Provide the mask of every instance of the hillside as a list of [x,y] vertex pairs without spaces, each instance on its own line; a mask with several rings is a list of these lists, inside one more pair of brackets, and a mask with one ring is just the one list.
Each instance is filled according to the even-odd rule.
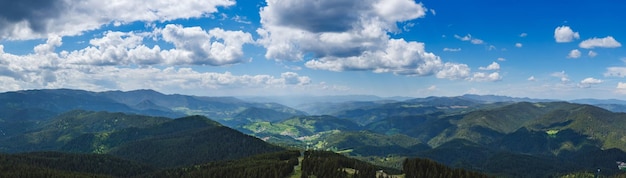
[[[35,126],[40,121],[44,121],[65,112],[76,110],[117,112],[174,118],[190,115],[202,115],[212,118],[221,123],[234,127],[251,122],[250,120],[269,119],[275,118],[274,116],[281,115],[285,118],[307,114],[303,112],[277,103],[256,103],[248,102],[232,97],[218,97],[194,96],[175,94],[164,94],[151,90],[117,91],[93,92],[81,90],[59,89],[44,89],[42,90],[28,90],[0,93],[0,110],[3,114],[0,118],[0,131],[5,132],[5,135],[11,135],[25,131],[13,129],[9,126]],[[254,113],[268,113],[263,117],[256,118]],[[231,120],[237,120],[237,122],[227,122]]]
[[176,119],[115,113],[86,111],[71,111],[54,118],[48,123],[25,133],[0,140],[3,152],[57,151],[66,152],[108,154],[158,167],[172,167],[195,164],[212,161],[236,159],[258,154],[283,150],[283,149],[266,143],[260,140],[224,126],[203,116],[190,116]]
[[294,138],[313,135],[320,132],[336,130],[344,130],[348,131],[352,130],[356,130],[360,128],[357,124],[349,120],[326,115],[321,116],[299,116],[276,122],[267,122],[265,121],[257,122],[243,126],[244,129],[255,135],[279,135],[288,136]]
[[170,118],[135,115],[120,113],[99,112],[89,111],[77,110],[61,114],[51,119],[47,122],[36,127],[31,128],[23,133],[10,136],[0,139],[0,148],[1,152],[18,152],[59,150],[66,144],[78,138],[87,133],[101,133],[106,134],[128,128],[142,128],[154,126],[171,120]]
[[90,177],[128,177],[139,176],[146,173],[152,172],[158,170],[150,166],[122,159],[108,155],[94,154],[79,154],[55,152],[30,152],[32,153],[9,154],[0,154],[0,177]]
[[[339,102],[330,104],[315,111],[334,112],[330,115],[312,115],[275,103],[251,103],[231,97],[205,97],[163,94],[150,90],[99,92],[68,90],[33,90],[27,91],[0,93],[0,101],[7,102],[3,107],[7,110],[13,110],[0,118],[0,152],[21,153],[36,151],[51,151],[87,154],[93,153],[104,154],[159,169],[205,164],[220,167],[213,163],[244,158],[255,155],[284,150],[276,145],[297,149],[308,149],[333,151],[381,166],[401,168],[403,159],[417,157],[430,159],[448,166],[508,177],[534,177],[557,176],[580,172],[587,172],[598,167],[604,168],[603,175],[618,174],[615,161],[626,161],[626,131],[622,128],[626,123],[626,113],[612,112],[597,106],[564,102],[537,102],[542,100],[496,96],[467,95],[456,97],[435,97],[419,98],[397,102],[388,100]],[[183,115],[198,113],[206,116],[193,115],[176,119],[127,113],[143,113],[170,113]],[[100,176],[100,173],[79,173],[78,176]],[[120,112],[91,111],[99,109],[116,109]],[[45,169],[52,172],[67,173],[67,170]],[[221,117],[216,120],[207,119],[206,115]],[[61,112],[76,107],[84,109]],[[287,165],[282,163],[275,166],[280,167]],[[282,176],[287,172],[278,171]],[[40,105],[35,100],[43,100]]]

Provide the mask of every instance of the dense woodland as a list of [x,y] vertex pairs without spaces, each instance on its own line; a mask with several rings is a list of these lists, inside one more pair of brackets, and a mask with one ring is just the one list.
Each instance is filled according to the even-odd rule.
[[285,177],[293,173],[294,167],[299,164],[298,161],[299,151],[282,151],[284,152],[269,153],[232,161],[222,161],[203,164],[193,166],[160,171],[146,177],[188,177],[192,178],[201,177],[239,178],[241,177],[270,178]]
[[[317,177],[334,177],[338,178],[347,177],[362,178],[366,178],[376,177],[376,172],[383,169],[372,165],[358,160],[345,157],[332,152],[318,151],[306,151],[304,154],[304,159],[302,162],[302,173],[301,177],[306,178],[314,176]],[[352,169],[355,170],[351,173],[349,173],[348,169]]]
[[427,178],[425,177],[434,178],[485,178],[490,176],[481,173],[475,172],[462,169],[453,169],[441,164],[428,159],[415,158],[413,159],[406,159],[403,164],[403,168],[404,172],[406,178]]

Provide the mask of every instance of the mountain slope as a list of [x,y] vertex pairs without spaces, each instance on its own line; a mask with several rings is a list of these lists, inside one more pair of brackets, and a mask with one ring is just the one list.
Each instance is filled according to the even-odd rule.
[[304,136],[310,136],[320,132],[335,130],[356,130],[360,127],[355,123],[349,120],[326,115],[322,116],[300,116],[294,117],[278,122],[270,123],[272,122],[257,122],[243,126],[242,128],[253,134],[258,136],[277,135],[290,136],[288,137],[296,138]]
[[23,134],[0,140],[0,144],[3,152],[53,151],[87,153],[111,154],[123,158],[159,167],[172,167],[202,163],[219,160],[236,159],[267,152],[279,151],[284,149],[269,144],[256,138],[244,134],[220,124],[203,116],[190,116],[172,120],[167,118],[103,112],[83,111],[72,111],[61,115],[53,119],[47,124]]
[[[166,108],[180,114],[191,115],[203,115],[221,121],[227,121],[250,108],[267,109],[286,114],[297,115],[307,115],[305,113],[283,105],[275,103],[252,103],[241,100],[234,97],[218,97],[196,96],[192,96],[176,94],[164,94],[151,90],[136,90],[127,92],[119,91],[110,91],[97,93],[98,96],[102,96],[120,103],[131,106],[140,106],[147,101],[149,101],[152,108]],[[227,122],[223,122],[232,126],[238,126],[236,125],[231,125]]]
[[132,127],[139,128],[154,126],[171,120],[167,118],[136,115],[117,113],[86,111],[77,110],[64,113],[52,119],[47,123],[21,134],[6,138],[0,140],[1,145],[0,149],[4,152],[21,152],[51,150],[58,150],[69,142],[86,133],[108,133]]
[[9,154],[0,154],[0,177],[129,177],[138,176],[150,172],[157,171],[152,167],[125,160],[108,155],[92,154],[78,154],[54,152],[33,152],[31,153]]

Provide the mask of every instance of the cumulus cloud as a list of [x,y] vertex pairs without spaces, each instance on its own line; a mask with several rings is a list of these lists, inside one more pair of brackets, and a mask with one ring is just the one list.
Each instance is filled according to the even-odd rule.
[[463,50],[460,48],[444,48],[443,51],[453,52],[457,52]]
[[577,49],[573,49],[575,50],[571,50],[568,54],[567,58],[579,58],[581,56],[581,52]]
[[309,77],[305,76],[299,76],[299,74],[292,72],[286,72],[281,74],[281,79],[283,84],[290,85],[306,85],[311,83],[311,79]]
[[216,66],[221,65],[232,64],[241,62],[243,55],[242,47],[244,44],[253,43],[251,34],[240,31],[226,31],[219,28],[215,28],[207,32],[203,31],[200,27],[188,27],[186,28],[179,25],[175,25],[169,24],[161,31],[164,41],[174,44],[176,50],[167,51],[164,55],[175,61],[169,62],[175,64],[206,64]]
[[159,68],[150,66],[138,68],[131,68],[106,65],[89,65],[77,64],[51,52],[37,54],[19,55],[0,53],[0,59],[4,62],[0,63],[0,83],[6,84],[0,87],[1,91],[37,88],[78,88],[97,91],[116,89],[117,90],[128,90],[150,88],[165,91],[178,91],[182,90],[200,92],[210,89],[222,89],[226,88],[258,90],[277,88],[310,87],[311,79],[307,76],[302,76],[293,72],[284,72],[280,76],[264,75],[235,75],[229,72],[218,73],[214,72],[200,72],[193,69],[184,67],[180,68],[175,67]]
[[[185,27],[171,24],[162,29],[157,29],[153,32],[149,33],[119,32],[105,32],[102,37],[93,39],[89,41],[90,46],[78,50],[66,52],[61,56],[69,61],[69,63],[85,65],[128,65],[132,64],[141,66],[165,64],[170,65],[207,65],[218,66],[239,63],[243,62],[243,45],[253,43],[251,34],[240,31],[227,31],[217,28],[212,29],[207,32],[199,27]],[[170,49],[162,49],[157,45],[149,47],[144,44],[144,40],[152,35],[156,35],[165,42],[173,44],[174,48]],[[35,51],[41,50],[52,44],[48,43],[35,48]]]
[[364,54],[358,56],[342,57],[327,56],[318,60],[311,60],[305,63],[305,66],[314,69],[321,69],[335,71],[358,70],[370,70],[378,73],[387,72],[391,72],[402,75],[415,75],[422,76],[431,75],[442,69],[444,65],[438,56],[424,51],[424,44],[416,42],[409,42],[399,39],[390,39],[385,51],[365,51]]
[[[251,42],[249,34],[245,34],[238,31],[227,31],[219,29],[214,29],[207,31],[193,27],[187,28],[176,25],[172,25],[162,29],[157,29],[153,32],[143,33],[109,31],[96,38],[90,40],[87,47],[71,51],[63,51],[57,52],[57,48],[63,44],[62,37],[52,36],[44,43],[33,47],[33,53],[22,55],[17,55],[4,52],[4,46],[0,45],[0,91],[39,88],[78,88],[97,91],[116,89],[127,90],[149,88],[165,91],[184,91],[199,92],[213,88],[225,88],[259,90],[270,90],[274,88],[305,88],[316,87],[320,89],[326,89],[329,85],[313,84],[308,76],[302,76],[294,72],[284,72],[280,76],[264,75],[235,75],[229,72],[200,72],[191,68],[177,65],[193,65],[198,64],[219,65],[226,64],[230,61],[237,61],[242,42]],[[149,39],[155,34],[158,38],[173,44],[173,49],[162,49],[158,46],[148,47],[143,44],[144,40]],[[220,53],[212,53],[215,49]],[[204,58],[196,57],[203,54]]]
[[626,77],[626,67],[608,67],[605,73],[604,74],[605,77]]
[[24,39],[45,38],[50,34],[61,36],[69,36],[78,35],[86,31],[97,29],[104,25],[111,24],[124,24],[139,21],[150,22],[161,21],[168,21],[176,19],[208,16],[210,14],[216,12],[218,7],[227,7],[235,4],[235,0],[218,0],[204,1],[200,2],[196,0],[171,0],[157,1],[141,0],[127,1],[105,0],[51,0],[47,1],[27,0],[14,1],[8,0],[2,0],[0,10],[0,39]]
[[529,35],[526,33],[522,33],[518,36],[523,37],[527,37]]
[[473,76],[468,80],[472,81],[487,82],[500,81],[502,78],[499,73],[500,72],[487,73],[481,72],[477,72],[473,74]]
[[[260,14],[262,27],[256,30],[261,37],[256,41],[267,49],[265,54],[265,58],[280,61],[305,61],[305,67],[322,70],[339,71],[365,70],[379,73],[384,72],[389,72],[400,75],[411,75],[422,76],[435,75],[443,70],[448,70],[450,66],[457,66],[442,61],[439,56],[425,50],[424,43],[391,38],[388,34],[401,32],[397,24],[426,16],[427,9],[421,4],[411,0],[368,0],[362,1],[342,0],[296,1],[291,0],[283,1],[267,0],[267,6],[261,8]],[[445,78],[456,78],[452,75],[442,75]]]
[[506,61],[506,58],[498,57],[500,58],[497,58],[498,61]]
[[531,81],[536,81],[536,78],[533,76],[531,76],[526,80]]
[[603,80],[593,78],[589,77],[584,79],[579,82],[579,87],[583,88],[587,88],[591,86],[592,85],[600,84],[603,83]]
[[561,82],[569,82],[570,80],[567,74],[563,71],[559,72],[555,72],[550,75],[553,77],[559,78]]
[[561,27],[557,27],[554,32],[554,37],[557,43],[566,43],[580,38],[580,36],[578,32],[574,32],[569,26],[559,26]]
[[598,55],[597,53],[591,50],[588,52],[588,56],[592,58]]
[[500,69],[500,65],[498,63],[494,62],[491,63],[491,64],[485,67],[479,67],[479,70],[498,70]]
[[579,45],[580,48],[590,49],[598,47],[599,48],[614,48],[621,47],[621,43],[617,42],[612,36],[608,36],[604,38],[592,38],[582,41]]
[[521,43],[516,43],[515,46],[519,48],[520,48],[524,45]]
[[458,79],[465,79],[469,77],[471,69],[465,64],[450,63],[446,63],[443,68],[443,69],[437,72],[436,75],[437,78]]

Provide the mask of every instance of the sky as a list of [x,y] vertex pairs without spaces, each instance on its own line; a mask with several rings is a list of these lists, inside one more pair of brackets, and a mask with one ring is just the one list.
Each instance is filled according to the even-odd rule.
[[402,96],[417,97],[473,94],[556,99],[574,99],[583,98],[616,99],[626,98],[626,50],[621,46],[626,40],[626,14],[622,10],[626,2],[609,0],[580,1],[558,0],[549,1],[539,0],[517,1],[485,0],[472,1],[462,0],[248,0],[138,0],[128,1],[106,0],[0,0],[0,91],[67,88],[94,91],[152,89],[160,92],[208,96],[354,95]]

